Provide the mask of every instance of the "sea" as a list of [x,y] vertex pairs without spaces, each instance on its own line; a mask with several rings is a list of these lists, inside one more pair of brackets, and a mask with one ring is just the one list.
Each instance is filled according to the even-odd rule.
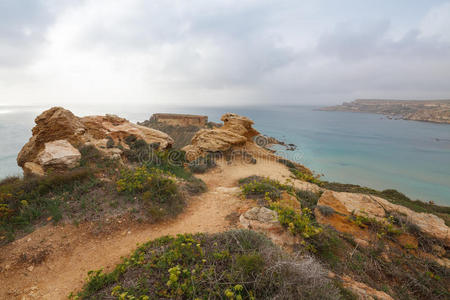
[[[198,107],[140,105],[136,106],[124,104],[103,106],[66,106],[78,116],[112,113],[126,118],[134,122],[147,120],[155,112],[201,114],[208,115],[210,121],[218,122],[223,113],[232,112],[247,116],[255,122],[255,128],[264,134],[298,146],[294,151],[287,151],[282,147],[275,148],[280,155],[303,164],[322,176],[325,180],[357,184],[381,190],[388,189],[395,189],[414,199],[450,206],[450,125],[424,122],[388,119],[382,115],[361,113],[319,111],[317,106],[278,106]],[[35,117],[49,107],[0,106],[0,178],[21,174],[21,170],[16,163],[17,154],[30,137]]]

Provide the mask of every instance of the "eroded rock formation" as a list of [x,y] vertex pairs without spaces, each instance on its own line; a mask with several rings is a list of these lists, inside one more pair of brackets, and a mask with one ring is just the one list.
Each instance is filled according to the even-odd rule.
[[77,150],[84,145],[93,145],[105,155],[110,157],[120,159],[122,152],[118,147],[107,147],[108,140],[112,140],[116,146],[120,146],[124,148],[129,148],[125,142],[125,138],[132,135],[139,139],[143,139],[148,143],[159,143],[160,148],[164,149],[170,147],[174,141],[166,134],[150,128],[134,124],[125,119],[114,115],[79,117],[75,116],[72,112],[60,107],[54,107],[40,114],[35,120],[36,125],[32,130],[32,136],[27,144],[24,145],[17,158],[18,165],[22,167],[26,174],[33,174],[42,175],[43,171],[50,169],[63,169],[76,167],[82,154]]
[[315,210],[316,219],[321,223],[331,225],[337,229],[341,228],[344,232],[346,227],[344,223],[347,216],[352,214],[366,216],[377,220],[383,222],[389,213],[398,213],[404,216],[412,224],[416,225],[422,232],[427,234],[442,241],[448,246],[450,246],[450,231],[444,220],[433,214],[416,212],[404,206],[394,204],[382,198],[371,195],[352,193],[327,191],[322,194],[316,206],[324,206],[332,208],[336,214],[329,216],[323,215],[317,207]]
[[193,138],[190,145],[183,148],[187,154],[187,158],[191,160],[203,155],[208,152],[226,152],[237,148],[241,148],[250,143],[250,144],[254,145],[252,138],[260,134],[252,126],[254,122],[246,117],[231,113],[227,113],[222,116],[221,119],[224,123],[223,127],[211,129],[203,129],[197,132]]

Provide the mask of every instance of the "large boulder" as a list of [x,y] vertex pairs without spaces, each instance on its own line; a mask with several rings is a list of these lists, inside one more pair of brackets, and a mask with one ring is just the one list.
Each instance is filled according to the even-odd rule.
[[[24,168],[25,173],[33,173],[40,172],[39,167],[45,170],[56,166],[60,168],[70,168],[76,166],[79,160],[80,155],[77,149],[85,145],[91,145],[97,148],[104,154],[112,158],[121,158],[122,151],[118,147],[128,148],[125,139],[129,136],[135,136],[136,138],[145,140],[148,144],[159,143],[161,149],[170,148],[174,141],[165,133],[146,127],[134,124],[125,119],[114,115],[98,116],[90,116],[81,118],[76,116],[71,112],[61,107],[54,107],[40,114],[35,120],[36,125],[32,130],[32,136],[19,153],[17,159],[18,165]],[[106,145],[110,139],[114,142],[115,148],[111,148]]]
[[236,149],[242,148],[247,144],[252,143],[252,138],[260,133],[253,128],[252,129],[253,122],[248,118],[231,113],[228,113],[223,115],[221,119],[225,124],[219,128],[209,129],[203,129],[197,132],[191,140],[191,144],[182,149],[187,153],[188,160],[193,160],[209,152],[227,152]]
[[[410,223],[416,225],[422,232],[442,241],[448,246],[450,246],[450,231],[444,220],[433,214],[416,212],[404,206],[394,204],[382,198],[376,196],[364,194],[342,192],[326,191],[322,195],[318,201],[317,206],[322,206],[329,207],[342,216],[348,216],[352,214],[357,215],[363,215],[383,222],[389,213],[395,212],[405,216]],[[319,208],[315,212],[317,220],[322,223],[326,223],[335,226],[340,224],[330,224],[330,220],[340,220],[337,218],[329,218],[321,213]]]
[[66,140],[58,140],[46,143],[45,144],[44,149],[38,154],[37,158],[40,166],[42,166],[46,168],[51,167],[62,169],[66,169],[73,168],[77,166],[81,158],[81,153]]
[[230,131],[245,137],[249,140],[255,136],[259,135],[259,132],[255,130],[252,126],[255,123],[247,117],[238,115],[233,113],[225,113],[221,118],[224,124],[221,129]]
[[32,136],[19,153],[17,160],[19,166],[23,167],[26,162],[37,162],[37,156],[45,146],[45,143],[60,140],[66,140],[76,147],[80,142],[81,137],[86,130],[84,124],[71,112],[59,107],[54,107],[44,112],[35,119],[36,126],[32,130]]

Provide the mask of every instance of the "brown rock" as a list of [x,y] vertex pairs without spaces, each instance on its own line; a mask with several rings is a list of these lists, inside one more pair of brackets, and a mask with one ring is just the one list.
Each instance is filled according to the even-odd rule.
[[[317,206],[328,206],[332,208],[337,212],[343,215],[348,215],[352,214],[359,215],[363,215],[383,221],[388,212],[396,212],[405,215],[409,222],[416,225],[421,231],[433,237],[443,241],[448,246],[450,246],[450,233],[449,229],[443,220],[435,215],[427,213],[418,213],[403,206],[394,204],[382,198],[370,195],[353,193],[326,191],[322,195],[318,202]],[[316,219],[324,221],[324,216],[320,216]],[[321,214],[316,209],[316,215]]]
[[252,138],[259,134],[256,130],[252,128],[253,121],[245,117],[230,113],[228,113],[223,115],[221,119],[224,123],[223,127],[211,129],[202,129],[197,132],[192,139],[191,144],[182,149],[188,154],[186,156],[188,160],[193,160],[209,152],[227,152],[235,149],[242,148],[248,143],[252,143]]
[[[101,152],[113,158],[119,158],[122,153],[120,149],[112,150],[106,149],[106,142],[108,137],[112,138],[116,146],[121,145],[126,148],[127,146],[124,141],[127,136],[134,135],[139,139],[143,139],[148,143],[159,143],[162,150],[171,147],[173,140],[166,134],[150,128],[134,124],[125,119],[114,115],[98,116],[92,116],[80,118],[76,116],[71,112],[60,107],[54,107],[44,112],[35,119],[36,125],[32,131],[33,135],[28,142],[22,149],[18,155],[17,161],[19,166],[24,167],[26,163],[34,163],[43,167],[61,163],[61,157],[57,156],[62,153],[60,150],[54,152],[56,145],[51,143],[57,141],[64,140],[74,148],[78,148],[84,145],[93,145],[98,148]],[[70,158],[67,162],[63,158],[62,165],[70,166],[74,164]],[[68,149],[67,143],[64,147]],[[60,149],[61,145],[56,147]]]
[[202,151],[209,151],[213,152],[222,151],[226,151],[230,150],[234,146],[243,146],[247,140],[245,137],[231,131],[220,129],[203,129],[198,131],[192,140],[191,144]]
[[17,161],[19,166],[23,166],[27,162],[34,162],[38,153],[42,150],[47,142],[64,139],[67,140],[77,147],[80,139],[79,136],[83,134],[86,129],[79,119],[69,111],[59,107],[54,107],[44,112],[35,119],[36,126],[32,130],[32,136],[28,143],[23,147],[18,156]]
[[29,176],[33,175],[38,176],[44,176],[45,174],[44,169],[39,165],[35,163],[31,162],[26,162],[23,167],[24,173],[25,176]]
[[251,127],[255,123],[247,117],[242,116],[232,113],[226,113],[220,118],[224,123],[224,127],[220,127],[224,130],[227,130],[235,133],[250,139],[259,134],[260,133]]

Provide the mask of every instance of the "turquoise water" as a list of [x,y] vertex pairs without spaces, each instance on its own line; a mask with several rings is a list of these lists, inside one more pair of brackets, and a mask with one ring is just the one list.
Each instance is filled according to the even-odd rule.
[[[255,120],[255,127],[263,133],[297,145],[298,149],[292,152],[280,151],[282,155],[306,165],[319,174],[324,174],[324,179],[348,183],[354,183],[380,189],[394,188],[414,199],[431,200],[440,204],[450,205],[450,125],[398,120],[389,120],[379,115],[357,113],[316,111],[313,107],[242,107],[212,108],[190,107],[120,106],[110,107],[68,107],[78,115],[114,113],[128,118],[132,121],[140,121],[148,119],[151,114],[157,112],[169,112],[207,114],[212,121],[218,121],[224,112],[234,112],[247,116]],[[42,108],[0,108],[0,177],[17,174],[21,171],[16,165],[15,160],[17,153],[30,136],[34,118]]]

